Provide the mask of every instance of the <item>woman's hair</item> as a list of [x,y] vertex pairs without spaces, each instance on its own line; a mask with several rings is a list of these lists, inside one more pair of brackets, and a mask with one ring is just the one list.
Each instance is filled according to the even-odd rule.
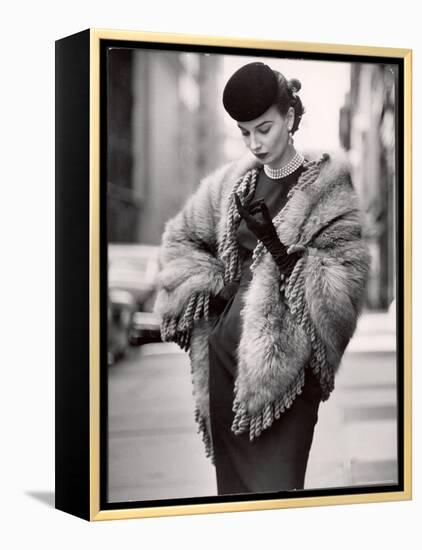
[[301,119],[305,111],[304,107],[300,98],[297,94],[301,88],[301,84],[299,80],[295,79],[287,80],[282,73],[273,69],[273,71],[277,79],[278,88],[276,100],[274,104],[282,115],[285,116],[289,108],[293,107],[295,116],[291,132],[293,135],[300,125]]

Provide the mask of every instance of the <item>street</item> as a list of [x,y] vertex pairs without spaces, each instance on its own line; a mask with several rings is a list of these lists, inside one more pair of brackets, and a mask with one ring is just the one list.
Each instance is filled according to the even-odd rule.
[[[215,478],[212,464],[205,457],[202,440],[198,434],[193,415],[194,410],[188,357],[174,344],[150,344],[132,350],[127,359],[109,368],[109,502],[207,496],[216,494]],[[367,314],[362,317],[356,334],[348,348],[336,379],[336,388],[328,401],[321,404],[305,481],[305,489],[393,483],[397,481],[396,369],[394,328],[386,314]]]
[[149,344],[135,350],[129,359],[110,368],[109,373],[109,501],[122,501],[214,495],[216,490],[212,463],[205,457],[202,441],[197,431],[193,413],[194,409],[188,357],[174,344]]

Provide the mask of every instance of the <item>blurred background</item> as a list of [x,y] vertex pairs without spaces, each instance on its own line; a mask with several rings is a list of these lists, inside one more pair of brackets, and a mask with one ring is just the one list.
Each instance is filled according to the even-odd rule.
[[239,157],[245,149],[236,123],[225,113],[221,101],[224,85],[233,72],[250,61],[263,61],[289,78],[297,78],[302,82],[301,98],[306,110],[294,145],[305,154],[341,151],[347,155],[353,168],[353,179],[364,213],[364,236],[371,250],[372,263],[364,313],[343,360],[332,397],[321,406],[307,473],[306,488],[397,483],[397,464],[395,263],[396,109],[397,67],[379,64],[297,60],[119,48],[109,48],[107,63],[108,181],[108,279],[109,451],[108,496],[109,502],[216,495],[213,467],[206,458],[193,419],[193,404],[188,356],[175,345],[160,342],[160,319],[153,313],[158,267],[158,250],[165,221],[177,213],[198,185],[201,178],[225,162]]

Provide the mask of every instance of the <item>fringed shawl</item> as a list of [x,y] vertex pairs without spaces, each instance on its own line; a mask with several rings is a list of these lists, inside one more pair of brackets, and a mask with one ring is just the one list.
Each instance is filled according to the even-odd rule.
[[[299,249],[304,253],[289,278],[281,276],[271,256],[260,242],[253,252],[252,279],[244,297],[244,304],[241,312],[242,328],[237,354],[238,369],[233,400],[233,433],[238,434],[248,432],[251,441],[273,424],[301,392],[304,384],[304,368],[310,367],[320,380],[323,401],[327,399],[334,387],[334,377],[345,349],[355,329],[362,304],[369,265],[369,254],[361,236],[360,210],[347,165],[324,154],[319,161],[307,161],[297,184],[289,193],[287,205],[272,219],[278,234],[290,253]],[[204,440],[207,455],[213,457],[209,418],[208,370],[208,337],[213,321],[210,317],[209,298],[226,284],[239,276],[241,268],[236,233],[240,220],[234,201],[235,192],[243,199],[256,185],[259,168],[256,161],[248,159],[227,165],[205,179],[178,215],[167,222],[163,235],[161,253],[162,270],[159,277],[159,290],[155,309],[162,315],[162,341],[174,341],[189,353],[196,406],[195,417]]]

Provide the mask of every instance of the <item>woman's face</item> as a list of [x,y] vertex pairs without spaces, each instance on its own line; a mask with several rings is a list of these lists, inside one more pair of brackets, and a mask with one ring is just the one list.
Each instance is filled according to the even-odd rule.
[[244,142],[248,148],[259,160],[273,168],[279,167],[286,163],[290,158],[291,154],[291,147],[289,147],[289,129],[292,125],[293,121],[294,112],[291,107],[284,117],[274,104],[261,116],[251,121],[245,122],[238,122],[238,126],[242,134]]

